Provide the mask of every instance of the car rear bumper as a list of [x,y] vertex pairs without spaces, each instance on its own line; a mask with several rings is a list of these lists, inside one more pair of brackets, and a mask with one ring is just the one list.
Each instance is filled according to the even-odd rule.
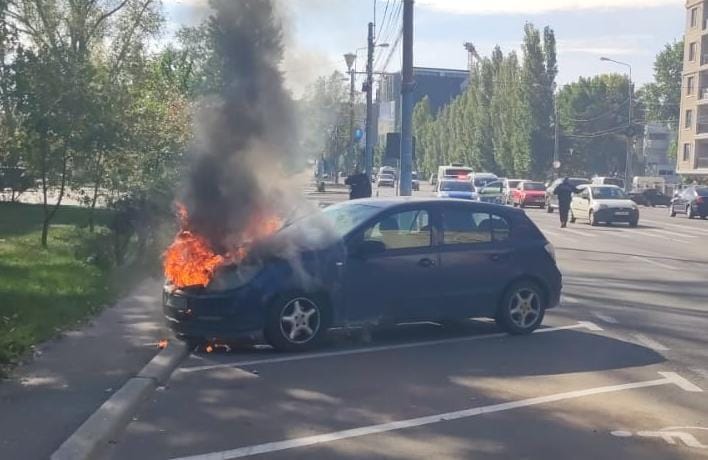
[[178,337],[194,339],[209,339],[232,340],[257,337],[261,332],[264,326],[265,308],[247,289],[243,289],[214,294],[207,294],[193,290],[177,290],[167,287],[163,291],[163,312],[168,325]]
[[595,212],[595,220],[602,222],[623,222],[628,223],[638,221],[639,217],[639,210],[621,209],[616,209],[610,208],[608,209],[601,209]]

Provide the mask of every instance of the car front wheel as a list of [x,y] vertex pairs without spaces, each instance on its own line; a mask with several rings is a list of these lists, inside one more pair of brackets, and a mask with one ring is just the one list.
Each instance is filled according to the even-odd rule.
[[676,217],[676,213],[674,209],[673,204],[670,204],[669,207],[669,216],[672,217]]
[[598,224],[598,223],[594,214],[592,210],[589,213],[588,220],[590,225],[593,226],[597,226]]
[[695,214],[691,205],[689,205],[687,209],[687,215],[688,219],[693,219],[695,218]]
[[539,327],[544,317],[545,309],[543,298],[540,290],[536,284],[528,281],[522,281],[514,284],[508,288],[503,297],[496,316],[496,322],[502,329],[510,334],[517,335],[529,334]]
[[325,311],[320,302],[309,296],[291,295],[280,298],[274,302],[269,310],[264,333],[267,342],[279,351],[302,351],[310,349],[317,345],[322,339],[326,331],[325,322]]

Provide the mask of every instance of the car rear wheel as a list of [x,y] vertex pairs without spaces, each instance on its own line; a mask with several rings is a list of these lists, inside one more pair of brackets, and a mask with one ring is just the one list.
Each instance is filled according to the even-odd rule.
[[291,295],[280,298],[274,302],[269,310],[264,333],[267,342],[276,349],[282,351],[302,351],[313,348],[320,342],[325,334],[325,310],[320,301],[308,296],[300,295]]
[[508,288],[503,297],[496,316],[496,322],[502,329],[510,334],[517,335],[529,334],[539,327],[543,320],[545,309],[543,297],[541,291],[535,283],[528,281],[521,281],[514,284]]
[[670,204],[668,208],[669,210],[669,216],[672,217],[676,217],[676,213],[674,209],[673,204]]
[[547,200],[546,203],[546,209],[547,213],[553,213],[554,210],[549,200]]

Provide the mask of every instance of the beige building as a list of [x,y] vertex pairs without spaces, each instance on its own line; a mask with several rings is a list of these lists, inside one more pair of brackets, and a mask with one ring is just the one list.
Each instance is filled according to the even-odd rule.
[[681,108],[678,136],[677,169],[677,174],[708,176],[708,0],[686,0],[686,25]]

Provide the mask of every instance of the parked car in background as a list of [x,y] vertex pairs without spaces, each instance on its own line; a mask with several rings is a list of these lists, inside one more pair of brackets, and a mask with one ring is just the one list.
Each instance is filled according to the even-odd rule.
[[512,202],[513,206],[518,206],[522,208],[529,206],[537,206],[543,209],[546,205],[546,188],[544,184],[540,182],[528,181],[521,181],[518,185],[516,189],[512,191]]
[[499,179],[495,174],[489,173],[474,173],[469,176],[470,183],[471,181],[475,188],[481,188],[485,186],[489,183],[498,181]]
[[512,191],[517,188],[518,184],[524,179],[511,179],[506,178],[502,179],[504,186],[505,204],[510,204],[512,203],[511,199]]
[[478,195],[475,188],[471,182],[463,180],[454,180],[447,179],[438,181],[437,192],[437,197],[442,198],[455,198],[473,200],[478,200]]
[[483,187],[478,189],[479,201],[489,203],[497,204],[501,205],[506,204],[506,199],[504,191],[504,181],[498,181],[489,183]]
[[629,193],[630,198],[637,204],[651,207],[662,206],[669,206],[671,203],[671,197],[656,189],[647,189],[642,191],[634,191]]
[[625,183],[624,179],[612,176],[606,177],[601,177],[597,176],[592,178],[591,183],[595,185],[614,185],[619,187],[623,189],[625,188]]
[[434,185],[433,186],[437,185],[437,182],[438,178],[437,174],[434,173],[430,175],[429,181],[430,185]]
[[378,187],[394,187],[395,185],[395,178],[392,174],[386,173],[382,173],[384,174],[379,174],[377,178],[377,183],[376,183]]
[[579,185],[581,192],[573,196],[570,209],[570,222],[574,223],[578,219],[587,220],[593,227],[603,222],[608,224],[618,222],[628,223],[632,227],[637,227],[639,219],[639,211],[637,206],[621,188],[611,185]]
[[[562,182],[563,182],[563,178],[556,179],[547,187],[545,195],[545,203],[547,212],[551,213],[558,208],[558,201],[557,197],[554,193],[557,186]],[[579,178],[575,177],[569,179],[570,184],[576,187],[585,184],[589,184],[592,182],[586,178]]]
[[[310,349],[322,341],[330,328],[369,325],[391,325],[413,321],[452,322],[472,317],[494,318],[501,328],[511,334],[529,334],[541,325],[546,310],[559,305],[562,281],[552,246],[532,221],[522,212],[511,208],[454,200],[366,199],[339,203],[313,215],[294,221],[257,245],[240,265],[220,267],[207,287],[179,288],[167,284],[163,292],[163,309],[167,322],[179,337],[195,345],[208,340],[229,342],[245,337],[263,336],[276,350],[299,351]],[[271,256],[283,247],[300,248],[287,258]],[[327,228],[317,239],[312,236],[312,228]],[[295,259],[299,262],[296,270],[292,263]]]
[[685,214],[690,219],[697,217],[705,220],[708,215],[708,186],[689,186],[677,194],[672,200],[669,206],[669,213],[671,217],[675,217],[677,213]]
[[412,183],[411,183],[413,192],[414,191],[419,191],[420,189],[420,185],[417,172],[414,171],[410,174],[412,174]]

